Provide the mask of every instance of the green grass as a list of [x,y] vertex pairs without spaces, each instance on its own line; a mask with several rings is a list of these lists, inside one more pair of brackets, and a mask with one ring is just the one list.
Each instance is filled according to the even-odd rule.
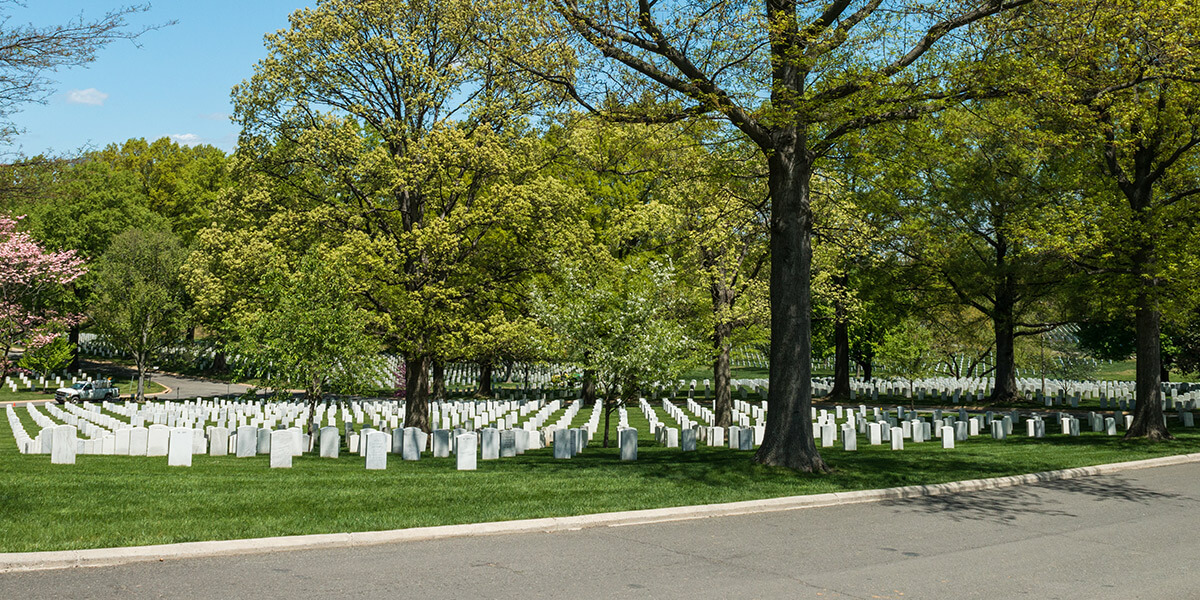
[[651,441],[644,417],[636,407],[629,410],[630,423],[642,436],[637,463],[619,462],[616,449],[599,449],[599,438],[576,459],[554,460],[550,449],[532,451],[518,458],[479,462],[478,472],[457,472],[452,458],[404,462],[390,456],[387,471],[365,471],[362,457],[345,455],[338,459],[298,457],[291,470],[269,469],[267,456],[248,458],[195,456],[192,468],[169,468],[165,458],[80,455],[73,466],[50,465],[48,455],[18,455],[5,418],[0,426],[0,552],[75,549],[283,535],[372,530],[582,514],[941,482],[1032,472],[1200,451],[1200,433],[1180,433],[1176,442],[1155,445],[1088,433],[1075,439],[1055,434],[1037,441],[1018,434],[1001,443],[981,436],[944,451],[938,441],[907,445],[902,453],[861,442],[858,453],[828,447],[821,452],[836,471],[827,475],[806,475],[753,464],[750,452],[704,447],[692,454],[659,447]]

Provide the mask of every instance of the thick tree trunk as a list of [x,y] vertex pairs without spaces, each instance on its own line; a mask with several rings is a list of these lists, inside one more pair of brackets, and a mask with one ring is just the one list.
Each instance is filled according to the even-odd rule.
[[490,361],[480,363],[480,371],[477,395],[491,398],[494,394],[492,381],[494,364]]
[[216,372],[223,372],[227,370],[227,356],[225,352],[217,352],[214,357],[214,359],[211,369]]
[[1163,412],[1160,385],[1161,368],[1160,327],[1161,316],[1148,294],[1143,294],[1139,300],[1135,318],[1136,326],[1136,374],[1135,393],[1136,403],[1133,421],[1124,438],[1144,438],[1154,441],[1173,439],[1166,426]]
[[429,395],[429,381],[428,373],[431,359],[427,354],[417,356],[406,356],[405,360],[406,372],[406,395],[405,426],[418,428],[426,433],[430,432]]
[[445,375],[445,366],[443,361],[435,358],[432,362],[432,388],[431,395],[433,401],[444,401],[446,398]]
[[812,174],[810,157],[806,155],[804,140],[800,138],[807,132],[784,130],[775,135],[775,149],[769,156],[769,184],[772,203],[770,244],[772,261],[770,279],[771,329],[768,406],[764,439],[755,456],[756,462],[808,472],[824,472],[828,470],[815,445],[810,417],[811,397],[811,242],[812,224],[809,197],[809,188]]
[[870,382],[873,378],[873,359],[869,357],[859,363],[862,369],[862,382]]
[[996,288],[994,308],[992,316],[996,349],[995,366],[995,383],[990,402],[998,404],[1019,403],[1025,400],[1017,387],[1015,371],[1015,339],[1013,291],[1008,277],[1002,277]]
[[[848,317],[844,302],[839,298],[835,302],[834,340],[835,348],[834,384],[828,399],[834,402],[848,402],[850,398],[850,354],[848,328]],[[843,275],[835,278],[835,283],[844,289],[847,284],[847,278]]]

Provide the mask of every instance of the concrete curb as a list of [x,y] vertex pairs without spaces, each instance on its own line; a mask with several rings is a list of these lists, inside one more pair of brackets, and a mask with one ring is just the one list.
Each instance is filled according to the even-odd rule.
[[0,553],[0,573],[84,567],[112,566],[137,562],[224,556],[294,550],[339,548],[486,535],[567,531],[604,526],[611,527],[802,509],[933,496],[1003,488],[1149,468],[1200,462],[1200,453],[1189,454],[1003,477],[849,492],[840,492],[715,504],[497,522],[413,528],[370,532],[322,534],[231,540],[207,541],[145,546],[23,553]]

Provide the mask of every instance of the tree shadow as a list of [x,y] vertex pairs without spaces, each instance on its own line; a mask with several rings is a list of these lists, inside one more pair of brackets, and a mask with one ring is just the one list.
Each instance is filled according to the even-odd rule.
[[1108,476],[1103,478],[1089,477],[1064,480],[1045,481],[1029,485],[1000,489],[883,501],[884,506],[892,507],[896,513],[914,510],[937,514],[954,521],[985,520],[1001,524],[1011,524],[1023,515],[1076,517],[1080,516],[1069,511],[1068,502],[1052,494],[1047,497],[1045,490],[1079,496],[1096,502],[1115,501],[1139,504],[1181,499],[1179,494],[1161,492],[1144,487],[1119,476]]

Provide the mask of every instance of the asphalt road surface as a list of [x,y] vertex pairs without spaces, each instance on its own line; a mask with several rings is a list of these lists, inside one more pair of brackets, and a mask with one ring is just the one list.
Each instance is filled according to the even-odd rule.
[[301,551],[0,575],[0,598],[214,598],[218,599],[395,598],[568,598],[928,598],[1064,598],[1177,599],[1200,598],[1200,463],[960,495],[633,526],[595,528],[570,532],[490,536],[346,549]]

